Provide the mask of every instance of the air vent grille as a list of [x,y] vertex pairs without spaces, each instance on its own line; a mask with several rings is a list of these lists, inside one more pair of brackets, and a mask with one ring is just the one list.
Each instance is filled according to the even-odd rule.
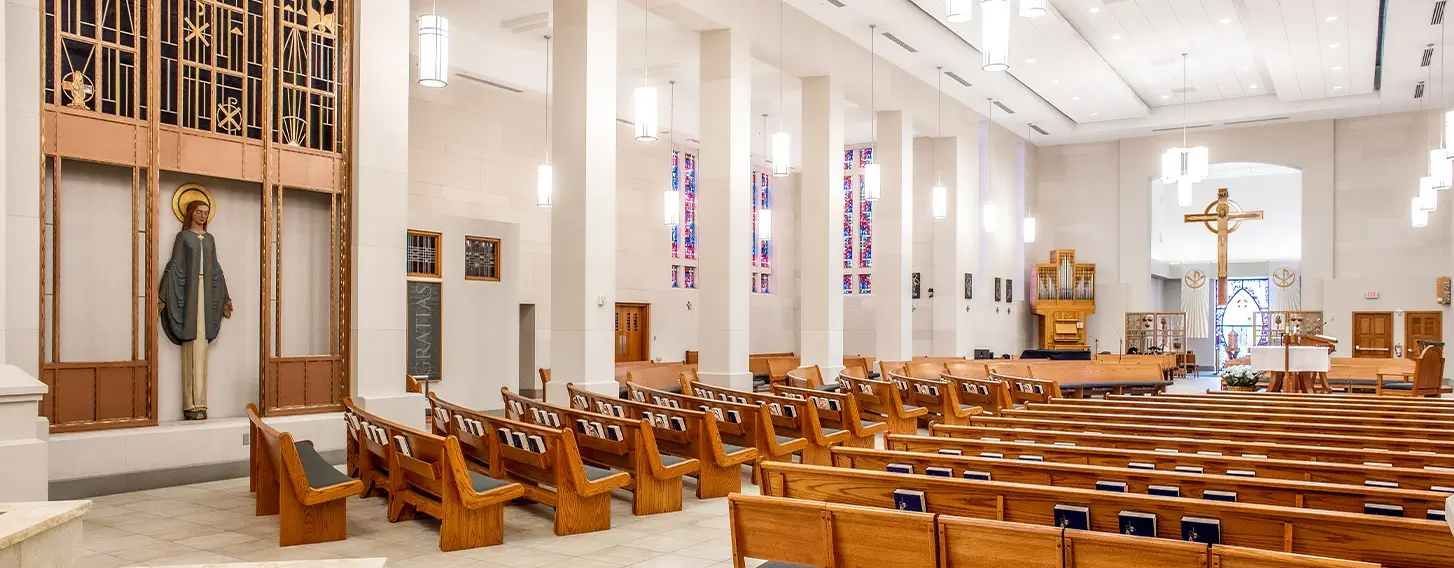
[[[1153,129],[1152,132],[1160,132],[1179,131],[1184,128],[1180,126],[1171,126],[1173,127],[1168,127]],[[1200,124],[1198,125],[1194,125],[1186,126],[1185,129],[1192,130],[1212,127],[1214,124]]]
[[1442,24],[1446,5],[1446,0],[1438,0],[1434,5],[1431,20],[1431,25],[1437,26]]
[[514,87],[492,81],[467,73],[455,73],[456,77],[514,93],[520,93],[524,91]]
[[1422,81],[1416,85],[1414,92],[1414,99],[1420,99],[1424,96],[1425,90],[1425,83]]
[[1254,119],[1235,121],[1224,122],[1224,126],[1230,126],[1250,124],[1271,122],[1287,120],[1291,117],[1285,116],[1266,118],[1258,119]]
[[846,6],[844,3],[839,0],[829,0],[827,1],[837,7],[842,8]]
[[995,101],[994,105],[998,107],[1006,113],[1011,115],[1016,114],[1014,110],[1008,107],[999,101]]
[[1430,44],[1423,50],[1420,67],[1430,67],[1435,50],[1433,44]]
[[1036,132],[1042,135],[1049,135],[1049,133],[1036,124],[1030,124],[1029,127]]
[[952,71],[946,71],[945,75],[965,87],[972,87],[971,83],[966,80]]
[[910,53],[918,53],[917,49],[909,45],[893,34],[888,32],[883,32],[882,35],[889,40]]

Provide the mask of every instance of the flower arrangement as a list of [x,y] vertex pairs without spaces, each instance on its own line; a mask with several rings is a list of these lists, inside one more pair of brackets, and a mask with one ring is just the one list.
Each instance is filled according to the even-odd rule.
[[1264,374],[1260,371],[1253,371],[1250,365],[1232,365],[1224,368],[1218,373],[1224,385],[1231,387],[1255,387]]

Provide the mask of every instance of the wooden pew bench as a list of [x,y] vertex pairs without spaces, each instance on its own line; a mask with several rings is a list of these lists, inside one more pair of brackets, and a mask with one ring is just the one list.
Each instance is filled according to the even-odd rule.
[[1059,384],[1055,382],[991,372],[991,379],[1003,382],[1009,394],[1009,404],[1001,412],[1035,402],[1046,402],[1055,398],[1064,398]]
[[1324,399],[1305,399],[1294,396],[1271,395],[1250,397],[1223,391],[1213,391],[1206,393],[1164,393],[1160,395],[1130,397],[1110,396],[1107,400],[1121,400],[1130,399],[1169,404],[1210,404],[1244,406],[1283,407],[1295,409],[1323,409],[1385,412],[1391,415],[1411,414],[1433,414],[1443,416],[1454,416],[1454,406],[1438,404],[1427,405],[1419,403],[1441,400],[1437,399],[1396,399],[1382,398],[1386,403],[1339,397],[1332,397]]
[[843,568],[860,567],[910,567],[935,565],[937,542],[935,515],[788,499],[737,494],[729,497],[729,517],[734,563],[741,568],[748,558],[772,561],[764,567],[802,566]]
[[928,412],[922,419],[928,424],[939,423],[957,425],[968,425],[968,418],[972,415],[982,413],[983,409],[973,405],[961,403],[959,399],[959,391],[949,382],[938,377],[925,379],[891,372],[888,376],[889,381],[898,387],[901,399],[907,404],[926,408]]
[[892,382],[851,376],[848,372],[840,373],[838,380],[845,391],[854,397],[860,410],[872,417],[881,419],[888,424],[889,433],[918,433],[918,419],[927,415],[929,411],[925,407],[906,404],[901,397],[900,390]]
[[[1212,519],[1220,525],[1220,544],[1234,546],[1361,561],[1405,568],[1446,568],[1454,554],[1454,538],[1445,522],[1215,501],[985,481],[781,463],[763,464],[764,495],[882,508],[897,508],[898,501],[908,501],[905,492],[921,492],[927,513],[1056,526],[1058,513],[1063,522],[1073,522],[1082,515],[1091,531],[1119,532],[1124,512],[1155,516],[1155,536],[1171,541],[1181,540],[1189,519]],[[1084,508],[1079,515],[1065,507]]]
[[757,469],[763,461],[791,460],[793,455],[807,448],[809,440],[779,434],[766,405],[741,403],[676,394],[628,383],[630,398],[638,402],[673,408],[698,410],[714,414],[715,422],[719,435],[724,442],[736,446],[757,448],[758,455],[754,462],[754,480],[758,480]]
[[313,441],[295,441],[290,433],[278,431],[260,418],[256,405],[249,403],[246,410],[250,424],[250,475],[255,496],[255,515],[280,515],[279,546],[285,546],[345,540],[347,531],[346,497],[362,493],[363,484],[334,468],[314,449]]
[[1448,417],[1411,418],[1406,415],[1395,416],[1349,415],[1330,412],[1323,413],[1307,412],[1287,412],[1259,407],[1208,409],[1129,404],[1124,401],[1087,400],[1079,403],[1067,403],[1063,399],[1047,403],[1029,403],[1024,410],[1082,414],[1092,417],[1101,415],[1120,416],[1154,416],[1201,421],[1208,420],[1292,422],[1328,426],[1320,431],[1338,433],[1365,427],[1394,428],[1403,431],[1403,437],[1425,437],[1425,431],[1445,429],[1451,422]]
[[1050,404],[1081,407],[1110,408],[1123,408],[1130,412],[1139,409],[1216,411],[1222,412],[1253,413],[1260,415],[1292,415],[1316,417],[1379,418],[1446,421],[1454,420],[1454,412],[1392,412],[1385,410],[1346,409],[1323,406],[1308,406],[1304,407],[1274,404],[1261,404],[1247,401],[1240,404],[1223,399],[1211,399],[1200,401],[1180,399],[1172,400],[1151,397],[1114,395],[1105,399],[1053,399]]
[[1042,405],[1028,404],[1025,409],[1012,409],[1001,413],[1008,418],[1079,420],[1101,420],[1121,424],[1156,424],[1171,427],[1224,428],[1242,431],[1252,430],[1269,432],[1304,433],[1314,434],[1325,433],[1346,436],[1381,437],[1413,439],[1443,442],[1454,442],[1454,429],[1447,429],[1439,422],[1389,418],[1379,424],[1369,424],[1364,419],[1329,418],[1294,415],[1275,415],[1261,416],[1241,414],[1234,417],[1221,417],[1188,411],[1162,411],[1155,409],[1134,409],[1125,411],[1097,412],[1095,408],[1065,405]]
[[853,447],[873,447],[876,434],[887,432],[888,426],[885,422],[869,420],[859,410],[857,400],[850,394],[842,392],[774,385],[772,392],[780,396],[791,397],[809,401],[815,407],[820,424],[826,429],[847,431],[849,435],[842,445]]
[[458,440],[454,436],[443,437],[404,426],[372,415],[360,409],[348,397],[344,407],[362,422],[371,425],[370,432],[382,430],[389,452],[388,504],[387,517],[390,522],[414,519],[420,513],[440,520],[439,546],[443,552],[502,544],[504,536],[504,506],[510,501],[523,495],[525,489],[518,484],[492,478],[470,470]]
[[840,390],[841,386],[836,382],[828,383],[824,381],[820,367],[815,365],[792,369],[786,373],[783,385],[792,387],[833,392]]
[[346,448],[350,476],[361,481],[363,486],[361,494],[362,498],[370,498],[387,492],[390,476],[390,450],[385,436],[375,430],[375,426],[361,419],[352,406],[346,402],[344,412],[348,441]]
[[614,413],[618,407],[626,418],[643,420],[652,425],[658,453],[698,460],[698,471],[686,473],[698,479],[696,495],[699,499],[723,497],[741,490],[741,465],[755,461],[758,455],[757,448],[724,443],[714,413],[697,410],[659,406],[591,392],[567,383],[567,390],[571,398],[572,407],[578,410],[599,409],[603,405],[609,405]]
[[682,477],[699,470],[699,461],[695,458],[661,453],[658,448],[654,428],[643,418],[628,418],[620,403],[600,403],[594,412],[551,405],[514,394],[501,388],[508,418],[548,428],[571,428],[575,430],[575,439],[582,459],[599,468],[624,471],[631,475],[631,484],[626,487],[633,492],[633,515],[646,515],[682,510]]
[[1169,383],[1168,376],[1169,368],[1164,369],[1157,361],[1164,360],[1175,361],[1171,355],[1154,356],[1141,362],[1068,361],[1038,362],[1028,363],[1031,378],[1057,382],[1062,392],[1072,392],[1078,399],[1096,395],[1113,394],[1162,393]]
[[[523,486],[523,498],[555,508],[553,527],[556,535],[562,536],[610,529],[611,491],[626,487],[631,481],[629,474],[588,465],[582,459],[572,430],[541,426],[494,416],[436,399],[437,408],[445,408],[450,417],[448,421],[450,432],[460,438],[462,447],[469,456],[469,467],[475,471],[486,470],[491,478],[510,481]],[[487,454],[475,454],[482,448]]]
[[940,377],[950,383],[952,388],[957,391],[957,397],[961,404],[979,406],[985,414],[996,415],[1005,408],[1011,407],[1011,396],[1006,382],[996,379],[967,377],[946,373]]
[[[900,451],[936,452],[941,449],[955,449],[966,455],[1001,454],[1012,460],[1028,454],[1053,462],[1175,471],[1178,466],[1199,468],[1207,474],[1224,475],[1234,472],[1243,476],[1346,485],[1375,486],[1454,493],[1454,474],[1448,471],[1381,465],[1388,462],[1348,463],[1311,461],[1279,457],[1275,451],[1256,453],[1238,453],[1235,446],[1197,453],[1177,444],[1180,440],[1156,439],[1154,448],[1098,446],[1101,440],[1059,439],[1044,432],[1003,430],[992,435],[959,438],[892,435],[886,438],[886,448]],[[1193,447],[1219,447],[1214,444]]]
[[849,430],[824,426],[820,418],[822,411],[832,411],[836,406],[841,412],[841,402],[824,397],[802,398],[763,393],[746,392],[718,387],[697,381],[688,380],[685,373],[682,378],[682,391],[699,398],[764,406],[768,411],[768,419],[774,424],[774,429],[786,436],[804,439],[808,442],[801,452],[802,462],[823,465],[831,465],[830,448],[845,442],[853,435]]
[[1372,504],[1381,511],[1411,518],[1443,520],[1446,493],[1405,489],[1319,483],[1258,477],[1243,477],[1218,474],[1197,473],[1190,468],[1202,467],[1183,465],[1184,470],[1150,470],[1111,466],[1073,464],[1044,460],[1043,456],[1024,450],[1014,457],[980,457],[1004,455],[1002,451],[962,455],[853,448],[836,448],[833,452],[834,466],[875,471],[893,471],[893,467],[908,466],[914,474],[927,475],[929,471],[956,478],[985,474],[993,481],[1147,494],[1208,499],[1231,499],[1237,502],[1366,514]]

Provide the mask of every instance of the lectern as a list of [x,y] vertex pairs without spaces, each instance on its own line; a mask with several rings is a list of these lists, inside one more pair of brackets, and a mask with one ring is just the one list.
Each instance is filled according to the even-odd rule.
[[1336,338],[1320,335],[1284,334],[1282,346],[1255,346],[1250,348],[1251,365],[1254,370],[1272,372],[1272,377],[1267,392],[1312,392],[1331,393],[1327,378],[1331,356],[1337,342]]

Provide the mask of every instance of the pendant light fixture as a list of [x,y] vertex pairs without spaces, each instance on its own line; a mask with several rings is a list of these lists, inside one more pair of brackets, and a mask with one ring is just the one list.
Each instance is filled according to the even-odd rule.
[[785,114],[784,101],[784,79],[783,38],[785,34],[783,28],[783,10],[784,0],[780,0],[779,11],[779,96],[779,131],[772,135],[771,156],[774,177],[784,177],[790,175],[790,138],[783,123]]
[[553,107],[553,102],[551,96],[551,57],[551,35],[545,35],[546,54],[545,63],[545,162],[537,168],[537,206],[547,208],[553,206],[553,166],[551,160],[552,145],[551,118]]
[[993,134],[994,124],[992,119],[994,104],[994,100],[990,97],[988,112],[986,116],[986,160],[985,168],[991,173],[982,178],[987,180],[986,197],[982,207],[982,224],[984,232],[989,233],[995,232],[997,216],[996,207],[993,201],[993,179],[992,175],[993,167]]
[[946,0],[946,21],[950,23],[961,23],[970,21],[972,18],[972,6],[976,0]]
[[[864,179],[863,200],[870,202],[878,201],[881,195],[881,170],[879,164],[870,162],[864,165]],[[871,130],[871,144],[876,145],[877,140],[876,133],[876,110],[874,98],[875,88],[875,67],[876,53],[875,48],[876,24],[870,24],[870,106]]]
[[1020,0],[1020,16],[1030,18],[1042,16],[1047,13],[1047,9],[1046,5],[1048,0]]
[[[1437,189],[1440,183],[1438,170],[1448,163],[1447,160],[1438,160],[1441,164],[1436,164],[1435,153],[1443,151],[1439,149],[1431,149],[1427,175],[1419,179],[1417,199],[1420,208],[1428,213],[1437,210]],[[1432,71],[1430,68],[1426,73],[1426,81],[1420,83],[1424,86],[1424,96],[1420,97],[1420,114],[1423,119],[1426,141],[1430,139],[1426,102],[1430,96],[1432,85]],[[1432,49],[1435,45],[1431,43],[1425,47]]]
[[[1029,213],[1027,204],[1026,209],[1026,216],[1023,223],[1023,239],[1024,243],[1029,244],[1035,243],[1036,237],[1036,220],[1034,216]],[[1033,135],[1033,124],[1028,124],[1027,128],[1026,143],[1029,144]]]
[[936,136],[931,145],[931,166],[934,171],[936,179],[931,191],[931,207],[933,219],[940,220],[947,218],[948,208],[947,189],[942,182],[942,176],[937,167],[937,144],[942,135],[942,66],[937,66],[936,71],[936,86],[937,90],[936,109],[937,116],[936,121]]
[[1418,197],[1412,198],[1412,226],[1415,228],[1422,228],[1427,227],[1430,213],[1422,208],[1422,200]]
[[1009,44],[1011,11],[1010,0],[981,0],[981,8],[983,24],[982,42],[982,70],[994,72],[1009,70]]
[[[765,242],[771,240],[772,230],[772,212],[763,202],[758,210],[757,237],[760,242]],[[764,142],[766,142],[766,138],[768,123],[768,113],[763,113],[763,128],[762,130]]]
[[646,0],[644,9],[643,26],[643,84],[634,90],[634,120],[635,140],[639,142],[653,142],[657,140],[659,131],[658,92],[649,82],[649,38],[650,0]]
[[437,14],[437,1],[429,13],[421,15],[418,20],[419,61],[420,69],[418,84],[423,87],[436,88],[446,87],[448,83],[448,64],[449,54],[448,31],[448,19]]
[[[682,208],[680,193],[674,184],[669,184],[663,195],[663,213],[664,224],[669,227],[679,226]],[[670,91],[669,132],[668,130],[670,155],[675,156],[676,152],[674,144],[675,132],[674,122],[675,110],[674,80],[669,81]]]
[[[1450,156],[1446,147],[1447,143],[1444,137],[1444,129],[1439,129],[1439,143],[1430,149],[1428,160],[1428,173],[1432,180],[1433,190],[1448,190],[1454,183],[1454,164],[1449,161]],[[1432,67],[1427,71],[1428,77],[1424,99],[1428,98],[1432,88]],[[1441,77],[1440,94],[1442,100],[1443,92],[1443,75],[1441,63]],[[1435,45],[1431,43],[1427,47],[1432,50]],[[1437,196],[1432,201],[1437,207]],[[1426,132],[1427,134],[1427,116],[1425,116]],[[1443,48],[1441,43],[1441,62]]]
[[1419,179],[1419,190],[1417,198],[1422,209],[1427,212],[1433,212],[1437,210],[1437,193],[1435,187],[1435,181],[1431,176],[1426,176]]
[[1183,81],[1182,98],[1183,120],[1183,146],[1168,149],[1162,156],[1162,171],[1161,180],[1166,184],[1176,183],[1178,207],[1191,207],[1193,198],[1192,192],[1194,184],[1207,178],[1209,173],[1209,152],[1205,146],[1187,147],[1187,94],[1188,76],[1187,53],[1183,53]]

